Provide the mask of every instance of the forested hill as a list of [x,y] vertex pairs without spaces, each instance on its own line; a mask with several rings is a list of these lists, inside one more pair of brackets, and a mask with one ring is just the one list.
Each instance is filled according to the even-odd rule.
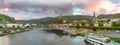
[[0,14],[0,22],[15,22],[15,19],[11,17],[7,16],[3,14]]
[[97,17],[98,18],[120,18],[120,13],[116,13],[118,14],[102,14]]
[[[21,20],[18,22],[23,23],[35,23],[44,24],[57,23],[62,23],[65,19],[68,23],[71,22],[72,22],[76,20],[85,20],[89,23],[92,23],[92,20],[93,16],[82,15],[78,15],[76,16],[62,16],[61,18],[55,17],[50,17],[39,19],[25,20]],[[100,19],[103,18],[120,18],[120,13],[116,13],[118,14],[102,14],[98,16],[96,17]]]
[[59,18],[60,17],[50,17],[39,19],[27,20],[21,20],[18,22],[23,23],[35,23],[44,24],[57,23],[63,23],[64,19],[65,20],[69,23],[70,22],[72,22],[76,20],[85,20],[89,22],[89,23],[93,21],[90,20],[92,20],[92,16],[80,15],[76,15],[78,16],[63,16]]

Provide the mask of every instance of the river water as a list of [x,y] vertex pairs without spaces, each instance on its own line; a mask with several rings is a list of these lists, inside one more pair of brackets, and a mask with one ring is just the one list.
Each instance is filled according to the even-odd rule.
[[116,38],[120,38],[120,34],[105,34],[105,36],[110,37]]
[[[40,29],[35,29],[30,31],[21,33],[10,35],[8,35],[0,37],[0,45],[76,45],[73,41],[73,38],[68,37],[70,36],[65,36],[59,37],[58,35],[51,33],[49,33],[43,30],[50,30],[46,28],[38,28]],[[85,45],[83,41],[80,41],[82,42],[77,45],[84,45]]]

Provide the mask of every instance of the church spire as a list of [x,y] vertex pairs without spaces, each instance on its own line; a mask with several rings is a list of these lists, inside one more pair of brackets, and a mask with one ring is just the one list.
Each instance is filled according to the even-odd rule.
[[96,22],[97,20],[95,10],[93,13],[93,21]]

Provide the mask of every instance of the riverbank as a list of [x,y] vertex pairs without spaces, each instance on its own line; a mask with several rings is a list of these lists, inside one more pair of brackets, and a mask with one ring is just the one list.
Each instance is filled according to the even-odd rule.
[[[75,36],[85,36],[90,33],[98,34],[99,35],[112,34],[120,34],[120,33],[117,33],[116,30],[108,30],[104,29],[100,30],[102,29],[97,29],[97,31],[93,31],[92,29],[86,28],[69,28],[72,30],[76,30],[77,35]],[[65,34],[63,30],[58,30],[52,29],[54,30],[45,30],[48,32],[56,34],[61,36],[66,35],[67,35],[66,32]],[[110,37],[113,41],[120,43],[120,39],[119,41],[120,38]]]
[[[105,30],[97,29],[97,31],[93,31],[92,29],[84,28],[70,28],[71,30],[75,30],[78,35],[80,36],[84,36],[90,33],[98,34],[99,35],[112,34],[120,34],[120,33],[116,32],[116,30]],[[63,33],[65,32],[62,30],[54,29],[50,29],[52,30],[46,30],[46,31],[60,35],[67,35]]]
[[120,43],[120,38],[115,38],[111,37],[111,41],[112,40],[116,42]]
[[59,36],[67,35],[68,34],[63,32],[65,31],[61,30],[54,29],[50,30],[45,30],[46,32],[53,33]]
[[31,29],[29,28],[24,28],[20,29],[10,28],[8,29],[7,27],[7,30],[4,30],[5,28],[4,29],[0,31],[0,36],[2,36],[6,35],[19,33],[23,32],[28,31]]
[[94,29],[92,28],[101,29],[112,30],[120,30],[120,27],[101,27],[89,26],[71,26],[69,27],[80,28],[85,28]]
[[20,33],[32,30],[33,29],[38,28],[40,27],[35,26],[34,27],[30,27],[20,28],[1,28],[0,31],[0,36],[3,36],[13,34]]
[[[112,38],[110,39],[116,42],[120,43],[120,37],[117,36],[120,36],[120,35],[114,35],[115,34],[120,34],[119,32],[116,32],[116,30],[112,30],[104,29],[97,29],[97,31],[93,31],[92,29],[86,28],[74,28],[77,32],[83,35],[87,35],[88,33],[92,33],[100,35],[103,35],[110,34],[110,36],[106,36]],[[113,35],[112,35],[112,34],[113,34]]]

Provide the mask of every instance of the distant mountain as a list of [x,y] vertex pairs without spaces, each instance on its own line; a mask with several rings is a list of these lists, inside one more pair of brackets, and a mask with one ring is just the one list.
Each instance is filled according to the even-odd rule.
[[3,14],[0,14],[0,22],[15,22],[15,19],[11,17],[7,16]]
[[65,20],[69,23],[75,21],[76,20],[80,21],[78,20],[87,20],[89,24],[91,21],[92,23],[92,16],[80,15],[76,15],[78,16],[68,16],[56,17],[50,17],[39,19],[27,20],[21,20],[18,22],[23,23],[35,23],[44,24],[57,23],[63,23],[64,19]]
[[102,14],[97,17],[97,18],[101,19],[102,18],[120,18],[120,13],[116,13],[118,14]]

